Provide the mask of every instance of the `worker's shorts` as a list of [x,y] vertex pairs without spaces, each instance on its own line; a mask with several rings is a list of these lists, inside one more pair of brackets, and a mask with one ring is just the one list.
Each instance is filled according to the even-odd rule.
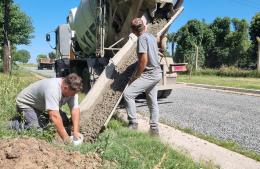
[[[33,108],[19,108],[17,105],[17,111],[19,114],[19,115],[13,118],[10,123],[10,128],[18,130],[29,129],[31,128],[42,129],[46,128],[50,121],[48,113],[42,112]],[[63,124],[67,132],[71,129],[66,129],[71,127],[71,120],[69,120],[65,112],[59,110],[63,123]]]

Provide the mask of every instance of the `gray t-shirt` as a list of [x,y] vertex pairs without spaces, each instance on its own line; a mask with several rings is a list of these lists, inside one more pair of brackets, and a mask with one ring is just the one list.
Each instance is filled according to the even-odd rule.
[[138,38],[137,53],[147,53],[148,57],[148,62],[145,69],[149,71],[150,70],[158,70],[160,73],[161,71],[159,59],[159,55],[157,41],[156,39],[152,34],[145,32]]
[[65,104],[68,103],[69,106],[71,110],[78,107],[78,97],[77,93],[74,97],[63,97],[62,95],[61,88],[62,78],[50,78],[48,79],[44,79],[36,82],[30,85],[21,91],[18,95],[16,99],[16,103],[19,108],[33,108],[39,110],[37,111],[55,110],[59,111],[60,107]]

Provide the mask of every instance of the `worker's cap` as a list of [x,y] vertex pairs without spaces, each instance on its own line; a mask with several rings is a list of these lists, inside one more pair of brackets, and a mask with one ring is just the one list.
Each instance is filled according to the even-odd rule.
[[134,18],[131,23],[131,28],[134,30],[132,31],[141,32],[145,29],[145,26],[142,19],[140,18]]

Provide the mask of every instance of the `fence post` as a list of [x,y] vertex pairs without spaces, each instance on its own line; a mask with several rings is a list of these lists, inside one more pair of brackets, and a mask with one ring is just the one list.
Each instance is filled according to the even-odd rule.
[[256,37],[258,43],[258,47],[257,58],[257,71],[260,72],[260,38],[258,37]]
[[198,67],[198,60],[199,50],[197,45],[195,43],[194,45],[196,49],[195,58],[195,71],[197,71]]

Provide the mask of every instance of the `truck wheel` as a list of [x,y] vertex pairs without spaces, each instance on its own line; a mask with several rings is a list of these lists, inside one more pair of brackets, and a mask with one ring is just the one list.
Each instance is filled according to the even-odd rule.
[[158,91],[157,99],[158,98],[166,98],[171,94],[172,90],[173,89],[169,89],[167,90],[162,90]]

